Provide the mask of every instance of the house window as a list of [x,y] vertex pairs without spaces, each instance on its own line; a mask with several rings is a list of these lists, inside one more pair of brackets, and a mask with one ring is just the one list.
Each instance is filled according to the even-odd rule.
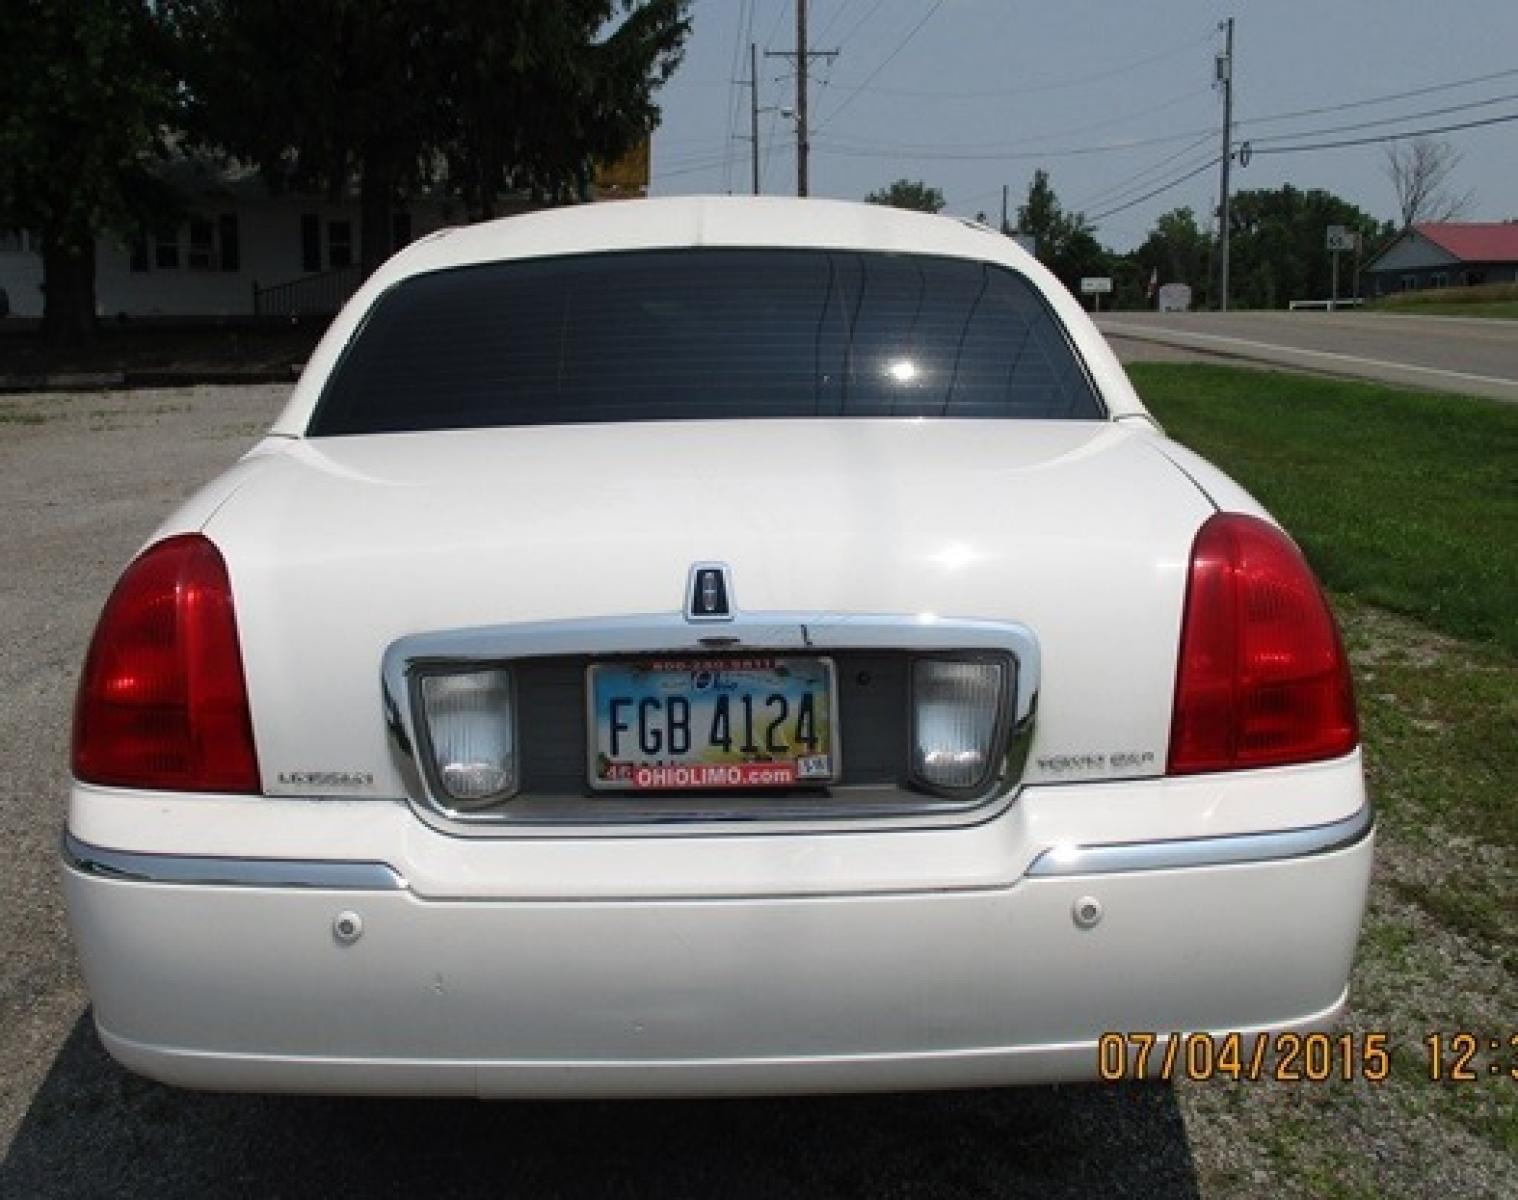
[[0,228],[0,253],[25,253],[29,247],[28,235],[25,230]]
[[129,268],[131,272],[138,273],[148,272],[149,266],[149,248],[148,239],[144,236],[139,236],[133,240],[130,249]]
[[178,269],[180,265],[180,250],[177,229],[154,235],[154,266],[159,269]]
[[190,269],[209,270],[214,266],[214,228],[211,222],[203,218],[192,218],[189,223],[189,239],[187,264]]
[[410,213],[405,211],[397,211],[392,214],[392,229],[391,246],[392,250],[397,250],[409,244],[412,239],[412,218]]
[[240,270],[240,236],[238,218],[236,214],[221,214],[218,218],[217,227],[220,255],[220,267],[223,272],[236,272]]
[[335,220],[328,223],[328,261],[331,268],[339,268],[351,266],[353,260],[352,229],[351,221],[345,220]]
[[316,272],[321,270],[321,239],[320,220],[318,214],[303,214],[301,221],[301,245],[302,269],[307,272]]
[[1417,276],[1412,274],[1404,274],[1401,278],[1401,290],[1406,291],[1417,290],[1418,286]]
[[1448,286],[1449,281],[1447,272],[1440,271],[1433,274],[1431,280],[1431,285],[1435,288],[1444,288]]

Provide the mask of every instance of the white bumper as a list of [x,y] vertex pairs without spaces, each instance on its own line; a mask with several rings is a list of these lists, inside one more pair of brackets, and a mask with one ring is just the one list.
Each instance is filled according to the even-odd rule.
[[[1316,769],[1271,774],[1359,802],[1284,840],[1197,831],[1189,854],[1221,864],[1143,869],[1187,849],[1184,838],[1079,855],[1096,838],[1025,844],[1039,806],[1069,802],[1080,813],[1079,787],[1031,793],[993,820],[963,830],[721,839],[744,846],[754,876],[767,856],[776,866],[777,894],[691,895],[719,842],[708,838],[650,838],[672,874],[617,897],[561,876],[560,896],[527,895],[508,878],[462,881],[453,897],[421,894],[403,874],[356,870],[333,887],[150,881],[118,877],[76,839],[64,874],[73,923],[102,1038],[125,1066],[173,1084],[218,1089],[507,1096],[726,1094],[979,1086],[1095,1077],[1097,1039],[1106,1031],[1246,1031],[1323,1025],[1341,1009],[1366,894],[1373,844],[1355,758]],[[1009,879],[966,884],[964,874],[887,888],[860,883],[877,855],[911,856],[939,839],[961,840],[967,865],[1000,844]],[[839,861],[858,856],[835,889],[780,886],[799,860]],[[408,814],[410,846],[394,845],[393,864],[420,855],[437,835]],[[122,856],[117,871],[137,876],[140,862],[237,864],[237,860]],[[113,798],[75,795],[74,836],[93,823],[88,810]],[[1085,928],[1074,912],[1088,898],[1100,905],[1100,921]],[[362,922],[356,941],[334,933],[344,913]],[[596,856],[632,842],[602,839]],[[1131,804],[1159,803],[1128,787]]]

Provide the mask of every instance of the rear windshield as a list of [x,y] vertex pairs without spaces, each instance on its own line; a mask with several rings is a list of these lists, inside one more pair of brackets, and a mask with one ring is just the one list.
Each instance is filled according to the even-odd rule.
[[844,251],[685,249],[511,261],[429,273],[406,279],[380,297],[327,383],[308,432],[313,436],[566,423],[750,418],[924,417],[1100,420],[1104,410],[1056,317],[1026,278],[993,264],[926,256]]

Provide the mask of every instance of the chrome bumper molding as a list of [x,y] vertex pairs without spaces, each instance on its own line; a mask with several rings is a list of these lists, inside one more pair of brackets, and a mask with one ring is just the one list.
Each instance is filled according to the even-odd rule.
[[[1374,832],[1374,808],[1368,803],[1354,815],[1336,822],[1284,831],[1162,841],[1051,847],[1038,856],[1024,875],[1030,878],[1052,878],[1261,863],[1322,855],[1356,845]],[[386,863],[321,860],[256,859],[129,852],[93,846],[65,830],[60,853],[67,868],[102,879],[159,884],[369,891],[407,891],[410,885],[398,871]]]
[[1037,878],[1062,877],[1257,863],[1322,855],[1353,846],[1372,834],[1374,826],[1374,807],[1367,802],[1357,813],[1336,822],[1282,831],[1143,842],[1055,846],[1043,852],[1028,869],[1027,876]]
[[64,830],[61,852],[66,867],[84,874],[118,881],[191,885],[374,891],[403,891],[409,888],[405,878],[385,863],[312,860],[257,859],[128,852],[94,846]]

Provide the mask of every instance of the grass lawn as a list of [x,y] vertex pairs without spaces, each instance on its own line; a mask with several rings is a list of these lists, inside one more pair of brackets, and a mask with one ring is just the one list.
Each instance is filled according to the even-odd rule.
[[1370,306],[1372,311],[1427,315],[1468,316],[1518,318],[1518,284],[1495,284],[1475,287],[1443,288],[1401,293],[1378,300]]
[[1227,470],[1288,526],[1329,588],[1417,619],[1444,633],[1500,647],[1518,657],[1518,406],[1325,378],[1218,366],[1140,363],[1129,368],[1133,382],[1169,434]]
[[[1348,1029],[1389,1032],[1395,1077],[1380,1087],[1336,1081],[1314,1089],[1184,1086],[1177,1092],[1189,1126],[1228,1129],[1230,1138],[1263,1147],[1272,1184],[1282,1193],[1353,1197],[1437,1192],[1437,1165],[1457,1147],[1466,1158],[1468,1194],[1501,1195],[1518,1162],[1518,1092],[1505,1077],[1456,1086],[1431,1083],[1420,1052],[1427,1034],[1468,1029],[1487,1039],[1511,1034],[1518,973],[1518,407],[1356,383],[1209,365],[1135,364],[1129,374],[1168,432],[1238,478],[1297,535],[1331,593],[1354,668],[1368,780],[1379,816],[1376,870],[1354,973]],[[1199,1164],[1204,1194],[1247,1195],[1258,1189],[1259,1177],[1205,1154]]]
[[1373,307],[1369,311],[1411,315],[1434,316],[1481,317],[1518,319],[1518,300],[1453,305],[1449,304],[1419,304],[1407,302],[1393,306]]

